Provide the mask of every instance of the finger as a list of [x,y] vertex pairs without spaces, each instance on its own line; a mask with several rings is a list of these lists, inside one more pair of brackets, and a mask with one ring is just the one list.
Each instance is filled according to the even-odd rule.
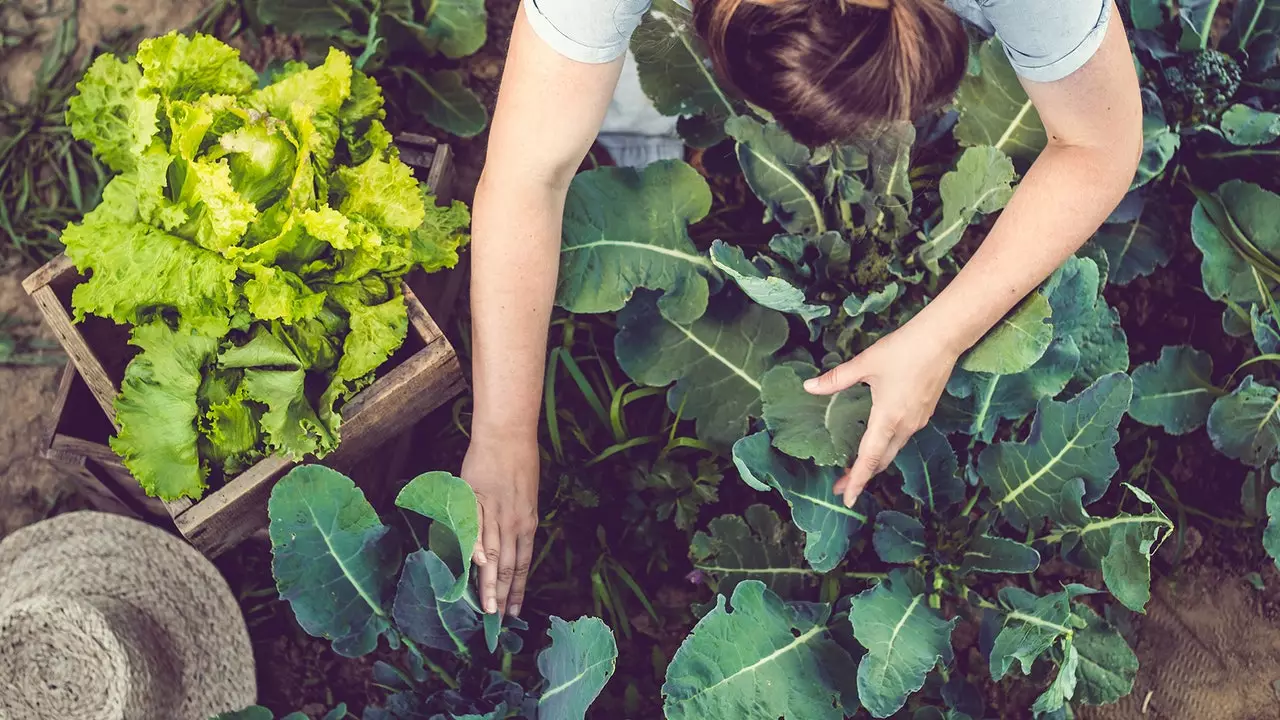
[[860,443],[856,460],[850,471],[843,489],[845,507],[852,507],[857,497],[867,485],[873,476],[883,469],[884,459],[895,436],[895,426],[886,416],[884,412],[873,407],[867,428]]
[[807,380],[804,384],[804,389],[811,394],[820,395],[830,395],[844,390],[863,380],[864,376],[858,358],[854,358],[815,378]]
[[518,617],[524,600],[525,590],[532,560],[534,545],[534,533],[523,533],[518,537],[516,551],[516,561],[513,582],[508,600],[508,612],[513,616]]
[[498,563],[496,596],[499,612],[505,614],[507,610],[509,595],[514,577],[517,557],[517,535],[508,524],[501,534],[501,544]]
[[500,556],[500,529],[495,518],[491,517],[482,529],[484,549],[483,553],[486,558],[486,563],[480,567],[480,578],[482,605],[485,613],[489,614],[498,613],[497,591]]
[[[483,534],[478,533],[476,541],[473,547],[473,562],[478,566],[482,567],[487,564],[487,558],[484,551]],[[477,510],[478,524],[481,529],[485,526],[484,519],[484,510],[483,506],[477,502]]]
[[905,445],[915,433],[903,430],[895,431],[894,436],[881,462],[883,468],[887,468],[894,461]]

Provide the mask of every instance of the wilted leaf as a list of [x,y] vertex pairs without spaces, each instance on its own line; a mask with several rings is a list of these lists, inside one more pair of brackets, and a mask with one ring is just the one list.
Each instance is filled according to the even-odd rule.
[[776,124],[764,125],[746,116],[735,116],[725,122],[726,132],[737,141],[737,156],[747,182],[766,208],[765,222],[775,220],[789,232],[800,234],[822,233],[826,231],[822,209],[815,196],[804,180],[810,160],[810,151],[792,138]]
[[955,132],[956,137],[962,145],[970,147],[987,145],[1003,151],[1017,160],[1029,162],[1035,159],[1047,143],[1047,136],[1037,111],[1021,86],[999,40],[991,39],[983,43],[978,53],[981,70],[980,75],[966,75],[955,98],[961,114]]
[[799,536],[793,524],[783,522],[772,509],[762,504],[755,504],[748,507],[742,515],[730,514],[715,518],[708,524],[708,533],[695,532],[690,548],[690,557],[694,568],[710,576],[712,589],[717,593],[730,594],[739,583],[747,579],[762,580],[771,591],[786,597],[794,596],[807,583],[817,578],[819,573],[802,565]]
[[807,303],[804,291],[781,277],[769,275],[748,260],[741,249],[727,244],[720,240],[714,240],[710,250],[711,259],[715,266],[730,276],[751,299],[769,309],[796,315],[808,322],[828,316],[831,310],[828,306]]
[[842,472],[836,468],[824,468],[791,459],[773,450],[768,432],[761,432],[741,438],[733,447],[733,460],[744,480],[755,489],[765,491],[770,488],[777,490],[792,508],[792,520],[806,535],[805,557],[816,572],[826,572],[834,568],[848,551],[851,536],[868,520],[864,513],[845,507],[833,493],[834,484]]
[[965,548],[960,573],[966,573],[976,571],[995,573],[1032,573],[1040,566],[1040,555],[1036,550],[1028,545],[1005,538],[983,534],[973,538]]
[[1029,674],[1036,659],[1050,648],[1058,638],[1072,634],[1072,601],[1076,596],[1096,592],[1091,589],[1077,584],[1070,584],[1059,592],[1039,598],[1018,588],[1006,588],[999,593],[1002,601],[1013,608],[1005,616],[1003,626],[996,638],[990,657],[991,679],[998,681],[1006,675],[1015,661],[1020,664],[1023,674]]
[[1208,415],[1207,429],[1215,447],[1224,454],[1254,467],[1262,467],[1275,457],[1280,446],[1280,393],[1274,387],[1256,382],[1250,374],[1231,394],[1221,397],[1215,401]]
[[453,589],[455,578],[441,558],[429,550],[417,550],[406,558],[398,586],[393,608],[393,616],[397,628],[413,641],[424,646],[460,655],[468,655],[467,644],[480,630],[480,621],[476,611],[465,598],[452,602],[445,601],[442,597]]
[[910,563],[922,556],[925,551],[925,530],[920,521],[908,515],[894,511],[883,511],[877,514],[873,539],[873,545],[880,559],[887,563]]
[[1212,358],[1209,354],[1184,345],[1163,347],[1157,361],[1139,366],[1132,374],[1134,385],[1134,396],[1129,412],[1134,419],[1147,425],[1163,427],[1171,435],[1184,435],[1203,425],[1214,402],[1222,393],[1211,381],[1213,366]]
[[669,666],[663,688],[665,718],[672,720],[708,720],[757,717],[793,717],[808,720],[841,720],[857,711],[857,695],[854,685],[854,664],[847,652],[836,643],[825,625],[831,608],[823,604],[808,604],[804,613],[788,605],[758,581],[744,581],[737,586],[729,603],[720,594],[715,608],[702,618],[679,648]]
[[818,368],[788,365],[775,366],[761,378],[761,398],[763,402],[763,416],[772,435],[774,447],[796,458],[811,459],[818,465],[847,467],[856,452],[865,430],[871,407],[870,389],[861,384],[829,396],[814,395],[804,390],[803,381],[819,375]]
[[537,667],[546,684],[537,704],[539,716],[568,720],[581,720],[614,672],[618,653],[614,636],[604,622],[596,618],[584,617],[570,623],[552,615],[548,632],[552,644],[537,655]]
[[704,218],[711,205],[711,193],[705,181],[693,168],[680,161],[660,161],[640,171],[629,168],[603,168],[578,174],[570,187],[564,217],[560,267],[556,303],[574,313],[601,313],[621,310],[638,287],[664,291],[658,303],[663,315],[675,322],[687,324],[697,320],[707,308],[708,286],[704,273],[712,269],[712,263],[695,249],[685,227]]
[[903,477],[903,490],[931,512],[936,512],[960,501],[965,496],[965,485],[958,473],[958,463],[955,453],[946,438],[934,425],[930,424],[912,436],[904,445],[894,460],[894,464]]
[[615,337],[615,351],[619,364],[634,381],[657,388],[676,382],[668,393],[668,405],[687,419],[696,420],[698,436],[703,440],[727,446],[744,435],[748,416],[760,415],[760,378],[773,362],[773,354],[783,346],[789,333],[784,315],[752,304],[732,317],[715,308],[691,324],[677,324],[660,312],[651,297],[636,297],[617,317],[619,331]]
[[966,371],[1007,375],[1019,373],[1029,369],[1044,355],[1054,337],[1054,326],[1049,322],[1053,312],[1048,299],[1042,293],[1034,292],[990,331],[961,359],[960,366]]
[[949,665],[953,656],[950,637],[957,620],[945,621],[927,604],[922,580],[918,574],[900,569],[892,571],[882,583],[853,597],[850,615],[855,637],[868,651],[859,664],[857,675],[859,698],[874,718],[885,718],[898,711],[905,703],[909,695],[922,687],[927,674],[940,661]]
[[[417,513],[449,528],[457,539],[459,547],[468,549],[474,547],[479,534],[480,527],[475,494],[466,482],[446,472],[436,471],[420,475],[412,480],[401,490],[396,499],[396,506]],[[455,602],[465,595],[468,580],[470,563],[463,561],[461,574],[449,590],[442,590],[440,600],[444,602]]]
[[1084,482],[1077,479],[1064,486],[1060,497],[1063,516],[1060,520],[1063,555],[1080,566],[1102,569],[1105,583],[1113,595],[1129,609],[1142,614],[1150,597],[1150,559],[1163,541],[1173,531],[1173,524],[1144,491],[1126,484],[1138,499],[1151,507],[1151,512],[1144,515],[1119,514],[1110,518],[1095,518],[1088,515],[1083,506]]
[[1063,658],[1058,667],[1058,672],[1049,687],[1037,699],[1032,707],[1032,713],[1050,713],[1063,708],[1064,704],[1071,699],[1074,694],[1077,683],[1077,670],[1079,666],[1079,655],[1070,636],[1062,641],[1063,651]]
[[388,608],[399,566],[398,547],[352,480],[321,465],[303,465],[292,470],[273,487],[268,506],[273,557],[272,569],[281,598],[288,601],[300,626],[311,635],[332,640],[334,652],[347,657],[358,657],[375,650],[380,635],[389,629]]
[[1058,517],[1061,512],[1059,497],[1063,486],[1073,478],[1084,477],[1087,489],[1085,500],[1090,502],[1102,495],[1119,466],[1113,449],[1119,438],[1117,426],[1128,408],[1132,393],[1132,383],[1127,376],[1119,373],[1105,376],[1074,398],[1065,402],[1042,400],[1026,441],[1001,443],[984,449],[979,459],[978,471],[983,483],[990,488],[994,504],[1015,527],[1026,528],[1031,521],[1046,517]]
[[945,256],[961,239],[967,227],[982,215],[1002,209],[1013,195],[1013,183],[1016,176],[1012,161],[1004,152],[993,147],[969,147],[961,157],[955,169],[943,175],[940,185],[943,214],[940,223],[927,233],[927,241],[915,251],[920,260],[935,273],[939,272],[938,260]]

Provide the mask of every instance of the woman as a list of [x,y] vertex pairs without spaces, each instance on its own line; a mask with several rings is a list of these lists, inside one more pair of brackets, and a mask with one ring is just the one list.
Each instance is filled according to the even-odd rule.
[[[950,285],[913,319],[862,353],[805,385],[808,392],[827,396],[861,382],[870,386],[874,406],[854,464],[834,487],[847,506],[930,418],[958,358],[1092,235],[1127,191],[1141,152],[1142,112],[1138,84],[1122,22],[1111,0],[894,0],[694,0],[693,16],[719,74],[748,99],[767,110],[797,138],[811,146],[856,136],[887,120],[910,119],[949,100],[965,72],[967,42],[964,21],[998,34],[1050,138],[984,242]],[[598,132],[618,78],[624,50],[649,0],[524,0],[515,24],[490,137],[487,161],[474,203],[472,293],[475,402],[471,443],[461,471],[480,499],[482,531],[474,553],[485,611],[520,614],[537,522],[539,460],[536,436],[549,320],[556,283],[562,214],[569,182]]]

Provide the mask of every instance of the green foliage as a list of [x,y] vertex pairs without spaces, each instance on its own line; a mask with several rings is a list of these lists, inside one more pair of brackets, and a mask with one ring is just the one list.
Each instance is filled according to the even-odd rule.
[[1211,122],[1218,120],[1239,89],[1243,75],[1240,66],[1231,56],[1217,50],[1208,49],[1180,58],[1181,62],[1165,69],[1164,78],[1168,93],[1165,98],[1166,103],[1175,119],[1188,123]]
[[[492,626],[494,640],[501,622],[494,615],[481,619],[474,595],[466,585],[469,557],[458,580],[435,550],[417,547],[405,557],[395,529],[383,524],[360,490],[346,476],[319,465],[303,465],[291,471],[274,486],[268,506],[274,573],[281,598],[289,602],[301,627],[310,634],[331,640],[335,651],[347,657],[362,657],[374,651],[384,635],[392,649],[406,648],[405,670],[379,661],[374,667],[374,680],[389,692],[384,708],[370,706],[363,717],[390,720],[413,717],[504,718],[512,711],[542,712],[545,716],[580,720],[613,673],[617,650],[612,633],[598,618],[584,618],[570,622],[551,616],[550,646],[538,655],[537,666],[543,682],[540,694],[534,696],[499,673],[491,673],[486,682],[473,671],[464,685],[430,659],[425,650],[437,651],[463,669],[483,655],[476,646]],[[401,493],[396,504],[432,518],[458,546],[470,548],[476,538],[476,500],[467,483],[445,472],[417,476]],[[231,718],[270,718],[253,707]],[[430,687],[426,667],[448,688]],[[509,630],[528,629],[524,622],[508,618]]]
[[65,115],[72,132],[118,173],[103,190],[100,204],[61,235],[68,255],[87,279],[75,288],[71,302],[78,321],[91,314],[134,326],[133,343],[143,350],[129,365],[117,407],[121,431],[112,444],[147,492],[167,500],[199,497],[210,482],[220,482],[273,452],[295,459],[328,454],[339,441],[342,404],[373,380],[375,372],[405,340],[409,322],[398,279],[417,264],[436,270],[453,263],[469,217],[463,205],[440,209],[390,147],[378,87],[336,49],[315,69],[294,63],[274,82],[258,89],[257,77],[232,48],[208,36],[172,34],[142,41],[133,60],[102,54],[79,84]]
[[375,76],[380,84],[397,89],[387,97],[414,97],[414,106],[408,109],[444,131],[469,138],[482,132],[488,123],[487,112],[479,98],[463,84],[461,73],[451,70],[441,70],[423,75],[417,71],[426,64],[469,56],[479,50],[486,41],[487,14],[483,0],[441,0],[425,3],[402,0],[259,0],[249,5],[251,21],[282,34],[299,36],[321,45],[337,46],[356,58],[355,67]]

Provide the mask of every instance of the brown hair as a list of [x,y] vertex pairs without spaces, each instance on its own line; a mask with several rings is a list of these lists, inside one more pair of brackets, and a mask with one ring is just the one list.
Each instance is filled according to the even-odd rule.
[[960,19],[939,0],[694,0],[694,26],[706,44],[717,73],[749,101],[771,112],[780,124],[798,140],[812,147],[876,132],[886,122],[912,119],[947,102],[957,89],[966,69],[967,37]]

